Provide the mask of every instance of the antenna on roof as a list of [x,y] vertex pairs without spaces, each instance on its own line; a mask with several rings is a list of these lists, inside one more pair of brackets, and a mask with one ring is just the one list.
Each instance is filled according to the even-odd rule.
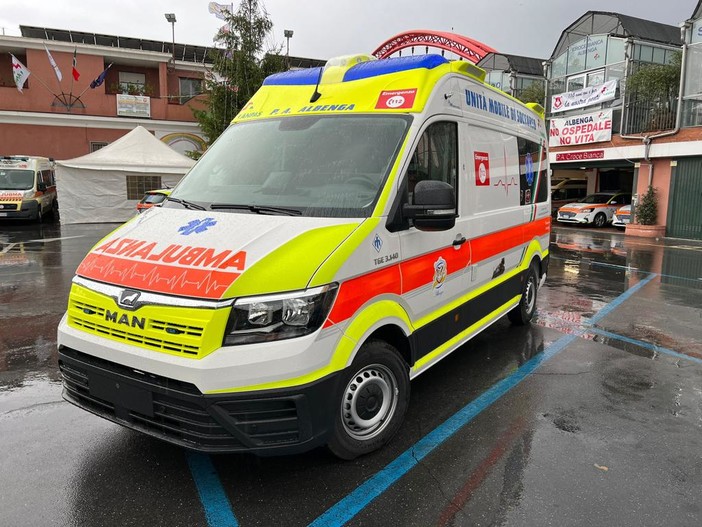
[[320,67],[320,71],[319,74],[315,88],[315,90],[310,99],[310,103],[313,103],[317,101],[321,96],[322,95],[318,90],[320,84],[324,69],[323,67]]

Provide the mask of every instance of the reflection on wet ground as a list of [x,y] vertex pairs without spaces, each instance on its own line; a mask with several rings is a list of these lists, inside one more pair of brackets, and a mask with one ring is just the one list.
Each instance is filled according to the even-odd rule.
[[[400,476],[382,472],[394,482],[355,513],[348,525],[616,525],[651,524],[696,525],[702,523],[700,504],[702,429],[702,243],[638,240],[618,234],[557,227],[552,234],[550,276],[540,292],[534,325],[513,328],[503,319],[413,382],[410,406],[401,432],[382,450],[353,462],[341,463],[322,450],[291,457],[213,456],[216,475],[239,525],[308,525],[412,450],[499,384],[517,374],[570,334],[573,341],[511,390],[445,438],[425,458],[418,455],[413,468]],[[55,328],[64,310],[72,274],[86,251],[115,225],[9,225],[0,231],[0,433],[5,447],[0,451],[0,476],[13,484],[0,493],[3,522],[9,525],[223,525],[207,517],[187,462],[188,452],[115,426],[61,402],[55,350]],[[612,308],[612,303],[632,288],[637,291]]]

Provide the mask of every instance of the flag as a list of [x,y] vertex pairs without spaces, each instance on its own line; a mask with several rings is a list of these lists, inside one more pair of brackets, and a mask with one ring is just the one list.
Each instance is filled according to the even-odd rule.
[[15,56],[11,54],[12,59],[13,77],[18,90],[22,94],[22,88],[27,80],[31,73]]
[[226,13],[231,11],[231,6],[229,5],[219,4],[215,2],[210,2],[208,5],[208,9],[209,13],[214,14],[218,18],[222,20],[226,20]]
[[44,46],[48,57],[48,59],[55,72],[57,78],[60,83],[62,80],[62,74],[58,66],[45,43]]
[[102,85],[104,81],[108,71],[111,67],[114,64],[110,63],[100,75],[90,83],[90,88],[94,89],[95,88]]
[[77,54],[77,49],[74,49],[73,59],[72,64],[72,75],[75,81],[79,81],[80,74],[77,69],[77,57],[76,52]]

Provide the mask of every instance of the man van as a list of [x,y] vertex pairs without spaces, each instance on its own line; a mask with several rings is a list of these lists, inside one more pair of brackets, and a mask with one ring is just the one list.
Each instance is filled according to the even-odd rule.
[[484,72],[471,64],[430,55],[379,60],[362,55],[331,60],[325,67],[270,75],[229,127],[172,192],[163,206],[149,209],[100,241],[79,265],[57,336],[65,399],[91,412],[166,441],[207,452],[293,453],[326,444],[339,457],[349,459],[381,447],[398,431],[408,404],[411,381],[504,315],[517,324],[529,323],[535,311],[537,291],[546,276],[549,261],[550,197],[543,109],[536,105],[527,106],[484,83]]
[[50,158],[30,156],[0,156],[0,219],[27,219],[41,221],[47,213],[56,213],[58,206],[55,183],[53,162]]

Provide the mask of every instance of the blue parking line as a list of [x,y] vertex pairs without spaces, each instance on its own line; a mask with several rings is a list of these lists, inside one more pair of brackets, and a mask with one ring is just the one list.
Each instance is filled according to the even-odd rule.
[[615,333],[610,332],[599,328],[592,327],[587,329],[589,333],[594,333],[615,340],[617,340],[628,343],[656,352],[674,357],[680,359],[697,363],[698,364],[702,364],[702,359],[681,353],[653,344],[628,337]]
[[[531,359],[514,372],[494,385],[470,403],[465,406],[399,456],[312,522],[309,527],[337,527],[345,524],[352,519],[368,505],[417,465],[421,460],[451,437],[459,430],[468,424],[478,415],[523,381],[542,364],[562,351],[586,330],[581,327],[572,334],[564,336],[546,348],[544,352]],[[657,276],[651,274],[624,292],[603,308],[591,319],[591,323],[601,320]]]
[[197,488],[201,502],[204,508],[207,521],[209,527],[238,527],[238,522],[233,512],[229,501],[209,455],[187,451],[187,461]]

